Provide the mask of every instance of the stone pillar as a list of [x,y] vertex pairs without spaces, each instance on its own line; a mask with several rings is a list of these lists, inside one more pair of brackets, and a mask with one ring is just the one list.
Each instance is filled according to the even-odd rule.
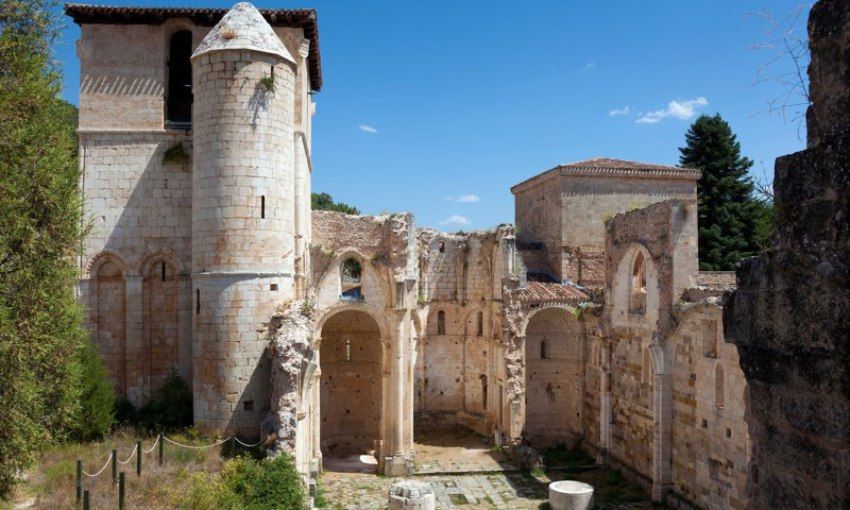
[[143,279],[140,275],[127,273],[125,277],[125,328],[124,371],[126,396],[131,403],[138,407],[146,403],[150,397],[151,391],[149,377],[149,354],[145,340],[143,328]]
[[395,309],[393,313],[391,340],[392,367],[390,380],[391,394],[387,396],[390,400],[390,415],[387,419],[387,435],[390,440],[388,450],[392,452],[392,456],[385,456],[384,473],[391,476],[405,476],[410,474],[411,468],[409,456],[409,445],[405,445],[404,437],[405,411],[404,401],[407,389],[405,384],[407,352],[406,348],[409,343],[408,310],[404,309]]
[[663,373],[655,373],[653,377],[653,405],[654,421],[653,458],[652,473],[653,477],[652,490],[652,501],[660,502],[671,487],[671,447],[672,393],[670,377]]
[[506,394],[508,406],[508,427],[506,431],[509,441],[514,442],[520,441],[524,426],[525,410],[525,336],[512,335],[509,331],[505,331],[503,336],[506,340],[504,344],[506,367]]
[[597,462],[602,463],[607,463],[607,458],[611,448],[611,426],[612,420],[611,397],[611,369],[610,356],[612,351],[610,341],[611,340],[605,339],[604,344],[603,366],[601,367],[600,384],[600,435],[599,439],[600,451],[597,457]]

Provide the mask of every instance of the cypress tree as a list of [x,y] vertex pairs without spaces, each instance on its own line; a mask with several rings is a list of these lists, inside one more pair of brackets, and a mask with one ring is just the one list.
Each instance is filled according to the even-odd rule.
[[703,173],[698,185],[698,208],[700,269],[710,271],[734,270],[736,262],[742,258],[756,254],[764,245],[769,234],[767,205],[757,200],[753,195],[754,185],[748,173],[753,164],[752,160],[741,156],[740,144],[728,124],[718,113],[713,116],[702,115],[695,121],[686,134],[686,146],[680,149],[680,163],[683,167],[700,169]]
[[[102,431],[111,419],[91,416],[90,380],[92,363],[100,363],[82,350],[88,347],[82,311],[72,292],[78,275],[74,261],[81,235],[81,211],[77,185],[76,140],[70,106],[59,98],[60,76],[51,58],[50,46],[56,34],[54,4],[49,0],[12,0],[0,2],[0,498],[6,494],[17,477],[34,459],[39,449],[49,443],[81,432],[88,433],[93,422]],[[110,405],[108,397],[97,400],[103,405]]]

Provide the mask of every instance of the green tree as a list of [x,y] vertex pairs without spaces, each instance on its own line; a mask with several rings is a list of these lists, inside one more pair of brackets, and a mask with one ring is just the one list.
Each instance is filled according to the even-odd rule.
[[48,0],[8,0],[0,3],[0,411],[0,497],[7,494],[17,475],[33,461],[38,450],[50,442],[68,437],[89,422],[83,411],[84,388],[91,374],[84,374],[84,367],[92,368],[83,350],[88,344],[81,308],[72,293],[77,276],[74,259],[81,235],[81,211],[77,185],[76,140],[69,105],[58,98],[61,77],[51,59],[50,46],[56,33],[55,5]]
[[695,121],[686,134],[686,146],[680,149],[680,164],[685,167],[701,169],[703,173],[698,185],[699,254],[701,270],[734,270],[737,260],[755,254],[767,245],[770,235],[770,225],[771,207],[754,197],[754,185],[748,173],[753,164],[752,160],[741,156],[740,145],[728,124],[718,113],[713,116],[702,115]]
[[311,206],[312,210],[323,210],[341,212],[347,214],[358,215],[361,211],[357,208],[341,202],[335,202],[330,194],[326,193],[311,193]]

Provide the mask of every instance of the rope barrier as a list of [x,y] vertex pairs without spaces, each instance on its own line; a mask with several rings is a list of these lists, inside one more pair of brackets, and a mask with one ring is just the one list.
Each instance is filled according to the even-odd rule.
[[122,462],[119,458],[117,461],[119,464],[124,465],[130,462],[135,456],[137,451],[137,447],[134,447],[133,451],[131,453],[130,457],[126,458],[128,459]]
[[160,440],[160,437],[162,437],[158,435],[155,442],[153,444],[150,448],[151,449],[143,450],[144,455],[152,452],[156,447]]
[[245,443],[238,439],[238,437],[234,436],[235,441],[244,447],[251,448],[258,446],[263,443],[262,439],[256,443],[250,445]]
[[194,449],[203,449],[221,445],[225,443],[230,440],[232,436],[224,439],[218,442],[208,445],[187,445],[179,443],[167,437],[163,436],[163,439],[168,442],[177,446]]
[[[134,447],[129,457],[125,460],[115,459],[119,464],[124,465],[128,464],[138,454],[148,454],[154,451],[161,440],[183,448],[196,449],[204,449],[222,445],[231,440],[233,440],[242,446],[248,448],[253,448],[262,444],[262,439],[254,444],[249,444],[242,441],[237,436],[230,436],[219,441],[208,445],[189,445],[180,443],[169,438],[163,435],[159,435],[149,449],[140,449],[138,445]],[[95,478],[104,472],[112,460],[113,454],[110,453],[103,467],[95,473],[89,473],[83,470],[82,473],[88,477]]]
[[89,477],[93,478],[98,476],[109,466],[110,462],[112,459],[112,455],[111,452],[109,456],[106,461],[106,462],[102,468],[96,473],[94,474],[90,474],[83,470],[82,473]]

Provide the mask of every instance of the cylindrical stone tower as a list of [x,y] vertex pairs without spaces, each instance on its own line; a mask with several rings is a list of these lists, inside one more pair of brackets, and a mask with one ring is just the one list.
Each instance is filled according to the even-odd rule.
[[192,119],[193,142],[192,277],[194,291],[193,356],[194,423],[209,430],[255,437],[269,398],[269,371],[263,353],[267,342],[262,332],[276,305],[293,297],[293,253],[295,228],[293,214],[294,160],[293,145],[295,61],[260,13],[249,3],[238,3],[213,28],[192,55],[193,89],[194,101]]

